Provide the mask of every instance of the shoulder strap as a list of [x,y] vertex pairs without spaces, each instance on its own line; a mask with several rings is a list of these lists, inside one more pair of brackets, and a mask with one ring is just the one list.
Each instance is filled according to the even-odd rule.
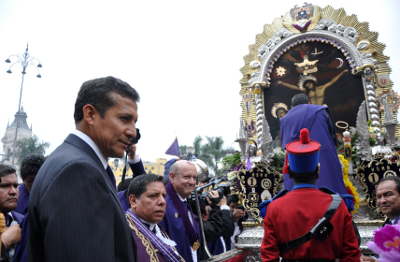
[[336,194],[331,194],[332,201],[324,215],[318,222],[316,225],[311,228],[311,230],[304,235],[298,238],[285,243],[280,245],[280,251],[284,252],[288,251],[304,244],[310,240],[315,236],[321,242],[327,235],[329,233],[333,230],[333,226],[328,222],[333,216],[338,208],[342,200],[340,196]]

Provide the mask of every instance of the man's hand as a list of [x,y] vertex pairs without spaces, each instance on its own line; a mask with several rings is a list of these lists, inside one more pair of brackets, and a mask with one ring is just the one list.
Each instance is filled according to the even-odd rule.
[[10,247],[12,245],[16,244],[20,241],[21,237],[21,229],[19,224],[14,224],[7,228],[5,228],[5,230],[2,235],[2,241],[6,249]]
[[135,159],[136,151],[136,144],[131,144],[127,149],[126,151],[128,155],[129,160],[133,160]]
[[360,262],[375,262],[376,260],[376,259],[372,257],[362,256],[360,258]]
[[236,208],[236,210],[235,208],[232,214],[234,222],[235,221],[236,221],[244,217],[246,214],[243,210],[239,209]]
[[[209,195],[210,194],[212,198],[218,198],[219,196],[219,194],[217,190],[211,190],[213,191],[209,191]],[[208,198],[210,197],[206,197],[207,203],[210,205],[212,205],[212,203],[210,199]]]

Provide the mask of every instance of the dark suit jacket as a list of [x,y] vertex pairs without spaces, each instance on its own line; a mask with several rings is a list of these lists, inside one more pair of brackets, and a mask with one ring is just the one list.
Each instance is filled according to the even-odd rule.
[[[392,225],[391,221],[388,217],[382,226],[383,227],[388,224],[391,225]],[[398,223],[400,219],[400,215],[395,219],[394,224],[397,224]]]
[[136,245],[114,188],[101,161],[89,145],[71,133],[66,139],[46,160],[38,172],[31,192],[28,209],[29,223],[29,230],[27,254],[27,261],[35,261],[39,262],[48,261],[102,261],[106,262],[115,261],[136,261]]

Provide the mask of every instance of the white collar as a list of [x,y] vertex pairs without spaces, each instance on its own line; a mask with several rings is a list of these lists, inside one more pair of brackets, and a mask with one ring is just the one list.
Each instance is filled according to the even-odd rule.
[[185,198],[182,198],[177,192],[177,194],[179,198],[182,202],[187,202],[187,198],[183,199]]
[[149,226],[149,230],[153,231],[153,230],[156,226],[156,224],[150,223],[139,217],[138,217],[143,223]]
[[89,136],[82,132],[78,130],[75,130],[71,133],[74,135],[78,137],[88,144],[94,151],[100,160],[104,167],[105,170],[108,166],[107,159],[100,149],[96,144]]

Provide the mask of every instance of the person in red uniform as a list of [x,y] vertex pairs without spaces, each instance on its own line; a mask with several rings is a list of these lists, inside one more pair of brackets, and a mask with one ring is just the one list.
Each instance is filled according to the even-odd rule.
[[[301,261],[326,262],[338,259],[342,262],[358,262],[361,254],[352,224],[352,218],[344,201],[337,195],[327,189],[323,191],[318,189],[315,185],[319,175],[319,156],[320,144],[316,141],[309,139],[307,128],[300,131],[300,139],[287,144],[287,152],[289,163],[288,169],[290,177],[294,180],[295,185],[292,191],[286,194],[286,190],[279,193],[267,205],[266,213],[263,221],[264,231],[264,236],[261,247],[261,253],[262,261],[277,262],[281,256],[283,262]],[[320,226],[316,225],[324,217],[325,222]],[[319,229],[310,233],[312,227]],[[329,208],[331,212],[326,212]]]

